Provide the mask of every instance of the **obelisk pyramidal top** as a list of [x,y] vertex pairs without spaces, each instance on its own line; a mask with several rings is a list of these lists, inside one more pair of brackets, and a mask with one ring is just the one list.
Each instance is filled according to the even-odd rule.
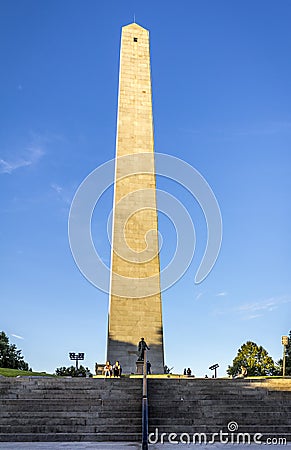
[[122,28],[120,59],[118,113],[116,147],[116,166],[113,217],[110,296],[108,328],[107,358],[112,364],[119,360],[125,373],[134,373],[136,369],[137,345],[142,336],[150,348],[147,357],[151,364],[153,373],[163,373],[164,362],[162,312],[160,285],[160,270],[156,197],[152,102],[149,39],[149,32],[137,24],[133,23]]

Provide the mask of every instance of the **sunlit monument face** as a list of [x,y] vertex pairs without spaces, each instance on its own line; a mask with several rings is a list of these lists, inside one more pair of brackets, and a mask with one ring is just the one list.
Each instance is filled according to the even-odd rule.
[[122,28],[120,64],[118,115],[116,149],[116,165],[112,244],[110,297],[108,332],[107,359],[111,361],[119,360],[123,369],[123,373],[135,372],[137,356],[136,351],[140,336],[143,336],[150,349],[147,356],[152,365],[152,373],[163,373],[164,361],[162,315],[160,285],[160,265],[159,260],[154,153],[149,38],[149,31],[133,23]]

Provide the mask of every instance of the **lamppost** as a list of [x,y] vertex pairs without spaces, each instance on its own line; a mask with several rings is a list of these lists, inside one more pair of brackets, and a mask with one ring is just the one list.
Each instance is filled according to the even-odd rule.
[[283,353],[283,361],[282,374],[283,378],[285,376],[286,360],[286,345],[287,347],[289,343],[289,339],[288,336],[282,336]]
[[210,370],[214,370],[214,378],[217,378],[217,369],[219,366],[219,364],[215,364],[209,367]]
[[76,368],[78,371],[78,361],[80,360],[84,360],[84,353],[78,353],[70,352],[69,354],[70,360],[75,360],[76,362]]

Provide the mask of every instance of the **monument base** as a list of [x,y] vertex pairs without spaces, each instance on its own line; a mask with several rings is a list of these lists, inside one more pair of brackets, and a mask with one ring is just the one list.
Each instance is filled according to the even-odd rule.
[[136,374],[143,375],[144,373],[144,361],[136,361]]

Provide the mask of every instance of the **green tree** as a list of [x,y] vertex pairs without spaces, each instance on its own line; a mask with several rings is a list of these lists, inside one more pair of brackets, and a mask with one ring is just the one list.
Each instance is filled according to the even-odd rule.
[[56,375],[61,376],[83,377],[87,376],[86,375],[87,370],[89,372],[88,368],[84,368],[81,364],[80,366],[77,370],[75,366],[65,367],[61,367],[56,369],[55,371]]
[[[285,375],[290,376],[291,376],[291,330],[289,333],[289,342],[287,346],[286,347],[285,371]],[[280,373],[282,376],[282,371],[283,361],[281,358],[278,362],[278,364],[280,368]]]
[[5,332],[1,330],[0,335],[0,367],[4,368],[8,368],[22,370],[30,370],[28,363],[25,362],[23,357],[21,354],[21,350],[18,350],[15,344],[9,344],[9,339]]
[[228,366],[227,373],[230,375],[234,376],[240,373],[241,369],[241,366],[245,366],[248,372],[248,376],[257,376],[274,375],[278,375],[279,369],[275,364],[271,356],[269,356],[267,351],[261,346],[259,346],[253,342],[249,341],[242,345],[233,361],[232,365]]

